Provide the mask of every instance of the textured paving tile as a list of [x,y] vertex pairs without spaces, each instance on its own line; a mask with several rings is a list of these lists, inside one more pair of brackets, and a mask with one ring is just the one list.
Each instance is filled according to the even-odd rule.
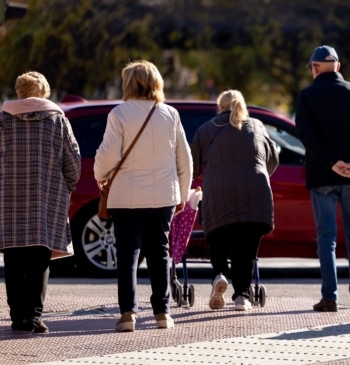
[[319,313],[312,311],[312,306],[319,298],[320,280],[274,280],[264,283],[267,290],[266,306],[262,307],[255,307],[248,313],[234,312],[230,299],[232,289],[227,292],[227,305],[222,310],[214,311],[208,308],[208,296],[211,288],[206,279],[194,282],[196,295],[193,307],[178,307],[174,302],[171,311],[177,327],[170,330],[157,330],[149,302],[150,290],[147,280],[140,280],[139,290],[140,310],[135,333],[118,333],[113,330],[119,314],[116,299],[117,280],[58,279],[50,281],[45,310],[44,319],[50,329],[50,333],[46,335],[38,335],[11,331],[4,285],[0,280],[0,364],[12,365],[44,363],[59,364],[156,364],[160,362],[164,364],[184,363],[193,364],[258,364],[263,365],[265,360],[269,365],[308,364],[316,363],[321,364],[343,365],[350,361],[349,343],[350,325],[350,300],[346,280],[340,284],[339,312],[335,313]]

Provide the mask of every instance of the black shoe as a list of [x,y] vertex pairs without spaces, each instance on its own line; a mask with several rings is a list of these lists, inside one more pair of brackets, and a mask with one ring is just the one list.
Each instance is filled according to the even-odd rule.
[[13,321],[11,325],[11,329],[17,331],[27,331],[28,325],[28,323],[23,321]]
[[30,332],[32,331],[35,333],[48,333],[49,331],[48,327],[47,327],[41,319],[36,318],[32,318],[30,319],[25,321],[27,328],[26,330]]
[[335,300],[331,300],[321,299],[321,301],[313,306],[313,308],[315,311],[328,312],[338,312],[337,303]]

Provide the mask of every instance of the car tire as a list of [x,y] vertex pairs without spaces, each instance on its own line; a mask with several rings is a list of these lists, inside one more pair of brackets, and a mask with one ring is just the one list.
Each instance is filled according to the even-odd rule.
[[97,214],[98,207],[96,203],[84,206],[81,211],[76,214],[71,224],[74,252],[74,261],[78,272],[83,275],[95,277],[116,277],[117,273],[117,260],[116,255],[117,251],[115,241],[113,225],[112,220],[101,220]]
[[[76,214],[71,224],[72,235],[74,250],[74,265],[78,274],[90,277],[117,277],[117,251],[112,220],[102,220],[97,216],[98,206],[98,202],[84,206],[80,212]],[[139,266],[146,256],[141,249],[138,262]]]

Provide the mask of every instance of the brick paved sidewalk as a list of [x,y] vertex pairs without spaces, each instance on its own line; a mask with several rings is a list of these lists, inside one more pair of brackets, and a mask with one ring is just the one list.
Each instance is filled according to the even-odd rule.
[[44,319],[51,332],[45,336],[11,331],[6,300],[4,283],[0,279],[0,363],[10,365],[47,363],[54,364],[175,364],[249,364],[253,365],[324,364],[341,365],[350,363],[350,301],[347,280],[342,280],[339,286],[340,292],[339,309],[338,313],[318,313],[311,310],[314,303],[319,300],[320,281],[316,279],[276,280],[264,282],[267,292],[266,304],[263,308],[255,307],[248,313],[234,312],[230,297],[233,289],[228,290],[226,297],[228,303],[223,310],[211,311],[208,306],[208,298],[210,291],[208,280],[195,280],[193,284],[195,288],[195,304],[191,308],[172,306],[172,315],[177,326],[172,330],[157,330],[149,302],[150,290],[147,279],[141,279],[139,284],[140,310],[135,333],[118,333],[113,330],[119,314],[116,299],[117,282],[113,279],[51,279],[47,296]]

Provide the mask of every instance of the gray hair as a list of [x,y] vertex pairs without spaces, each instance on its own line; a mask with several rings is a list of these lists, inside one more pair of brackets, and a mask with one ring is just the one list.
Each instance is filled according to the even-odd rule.
[[40,73],[34,71],[30,71],[21,75],[17,77],[15,85],[15,89],[18,97],[20,99],[31,97],[48,98],[51,93],[50,87],[44,75]]

